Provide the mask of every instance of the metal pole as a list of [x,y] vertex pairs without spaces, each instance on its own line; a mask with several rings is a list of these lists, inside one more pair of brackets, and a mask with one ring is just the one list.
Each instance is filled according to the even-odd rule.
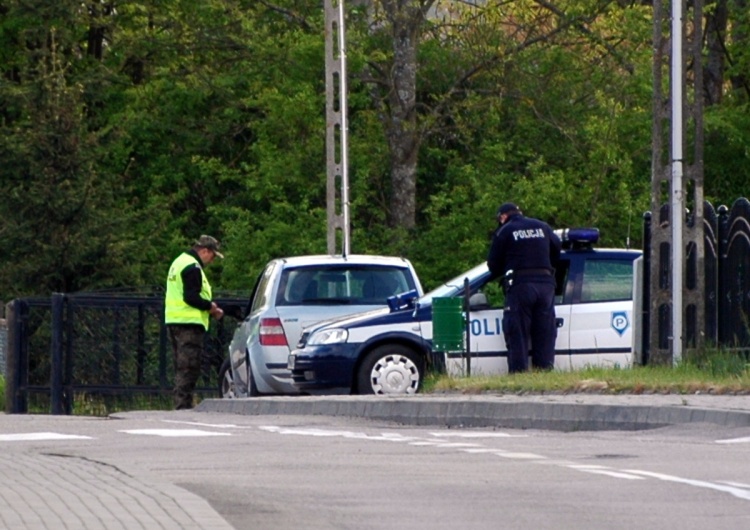
[[326,123],[327,201],[327,244],[329,254],[336,254],[338,250],[338,231],[341,230],[341,254],[345,256],[350,252],[349,186],[348,169],[347,79],[346,64],[344,1],[324,0],[326,30],[325,34],[326,70]]
[[347,93],[346,45],[345,38],[345,29],[344,0],[339,0],[338,12],[339,20],[339,34],[340,66],[340,94],[341,138],[341,165],[342,187],[341,191],[342,201],[343,231],[343,255],[346,256],[350,254],[350,230],[349,207],[348,150]]
[[684,219],[683,162],[683,68],[682,47],[683,39],[682,24],[683,12],[682,0],[672,0],[671,43],[672,52],[671,73],[671,130],[672,158],[671,163],[672,179],[670,212],[671,216],[672,256],[672,357],[673,366],[681,362],[683,345],[683,281],[684,259],[683,229]]
[[464,302],[463,300],[465,317],[465,332],[466,336],[465,343],[466,373],[467,377],[471,377],[471,345],[470,347],[471,334],[470,299],[470,286],[468,276],[464,280]]

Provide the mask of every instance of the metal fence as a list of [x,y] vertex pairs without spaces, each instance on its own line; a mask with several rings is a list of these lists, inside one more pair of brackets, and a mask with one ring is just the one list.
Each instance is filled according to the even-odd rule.
[[[173,387],[173,360],[163,319],[163,295],[144,295],[76,293],[72,294],[55,294],[50,298],[34,298],[16,299],[7,305],[8,345],[6,388],[6,413],[21,413],[47,410],[54,414],[72,414],[75,399],[84,396],[132,397],[138,395],[170,395]],[[247,305],[247,298],[235,296],[218,296],[217,301],[225,310],[225,317],[220,321],[212,321],[206,340],[202,376],[198,383],[197,394],[210,397],[218,395],[218,370],[226,354],[233,332]]]
[[[697,303],[702,303],[703,319],[696,317],[701,313],[694,303],[688,303],[684,317],[685,344],[689,348],[697,347],[700,333],[707,347],[715,347],[748,355],[750,347],[750,203],[746,198],[739,198],[731,207],[721,206],[716,210],[710,203],[704,203],[704,258],[701,263],[693,245],[686,247],[685,280],[687,286],[695,285],[698,275],[703,275],[704,287]],[[668,286],[671,264],[669,258],[671,251],[668,244],[664,244],[656,257],[650,255],[650,235],[652,215],[646,214],[644,228],[644,270],[649,271],[648,260],[658,259],[661,264],[657,278],[646,278],[647,282],[655,281]],[[658,311],[657,347],[667,348],[671,333],[670,306],[664,303],[652,308],[649,298],[649,289],[645,283],[643,312]],[[648,362],[648,333],[643,333],[644,364]],[[668,207],[663,207],[656,222],[663,222],[669,217]],[[642,321],[646,326],[649,320],[647,313]],[[689,216],[687,221],[691,226],[694,220]]]
[[0,373],[4,378],[6,374],[7,345],[7,322],[4,318],[0,318]]

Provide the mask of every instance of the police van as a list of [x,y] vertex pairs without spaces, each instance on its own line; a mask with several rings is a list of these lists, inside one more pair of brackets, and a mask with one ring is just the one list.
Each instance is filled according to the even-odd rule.
[[[491,375],[507,373],[507,350],[502,332],[503,296],[498,280],[493,280],[485,262],[420,297],[413,293],[404,293],[389,299],[389,308],[356,315],[339,320],[319,323],[305,330],[296,349],[291,352],[288,362],[295,388],[306,393],[414,394],[419,390],[426,369],[431,365],[455,375]],[[632,334],[633,310],[633,263],[642,253],[638,250],[593,248],[599,237],[598,229],[584,228],[558,231],[564,245],[556,272],[556,305],[557,329],[555,368],[563,371],[588,366],[629,367],[633,362]],[[462,346],[452,351],[437,351],[433,342],[433,300],[459,297],[468,301],[468,320]]]

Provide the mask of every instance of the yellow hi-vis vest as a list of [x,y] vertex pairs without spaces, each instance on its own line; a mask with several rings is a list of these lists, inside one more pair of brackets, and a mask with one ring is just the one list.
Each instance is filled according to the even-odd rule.
[[189,265],[196,264],[201,271],[202,280],[201,297],[207,300],[212,300],[212,290],[201,265],[194,257],[187,253],[183,253],[174,260],[169,269],[166,286],[165,305],[165,324],[202,324],[207,331],[209,327],[209,311],[200,310],[184,302],[184,287],[181,272]]

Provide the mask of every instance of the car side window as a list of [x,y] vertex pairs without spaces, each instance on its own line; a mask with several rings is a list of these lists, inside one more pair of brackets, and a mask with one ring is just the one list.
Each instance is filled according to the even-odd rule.
[[360,298],[362,303],[367,304],[385,304],[388,297],[410,290],[412,288],[406,280],[404,270],[396,269],[374,269],[357,271],[356,275],[355,290],[356,296]]
[[581,302],[598,302],[628,300],[632,299],[632,275],[633,267],[631,261],[615,260],[585,260],[581,294]]
[[556,283],[555,292],[555,304],[559,305],[563,303],[565,299],[565,295],[568,287],[568,281],[570,265],[570,261],[566,260],[560,260],[555,270],[555,279]]
[[258,282],[251,305],[250,312],[254,312],[264,307],[268,304],[268,300],[270,293],[270,284],[271,280],[275,274],[276,264],[274,263],[268,265],[259,278]]

